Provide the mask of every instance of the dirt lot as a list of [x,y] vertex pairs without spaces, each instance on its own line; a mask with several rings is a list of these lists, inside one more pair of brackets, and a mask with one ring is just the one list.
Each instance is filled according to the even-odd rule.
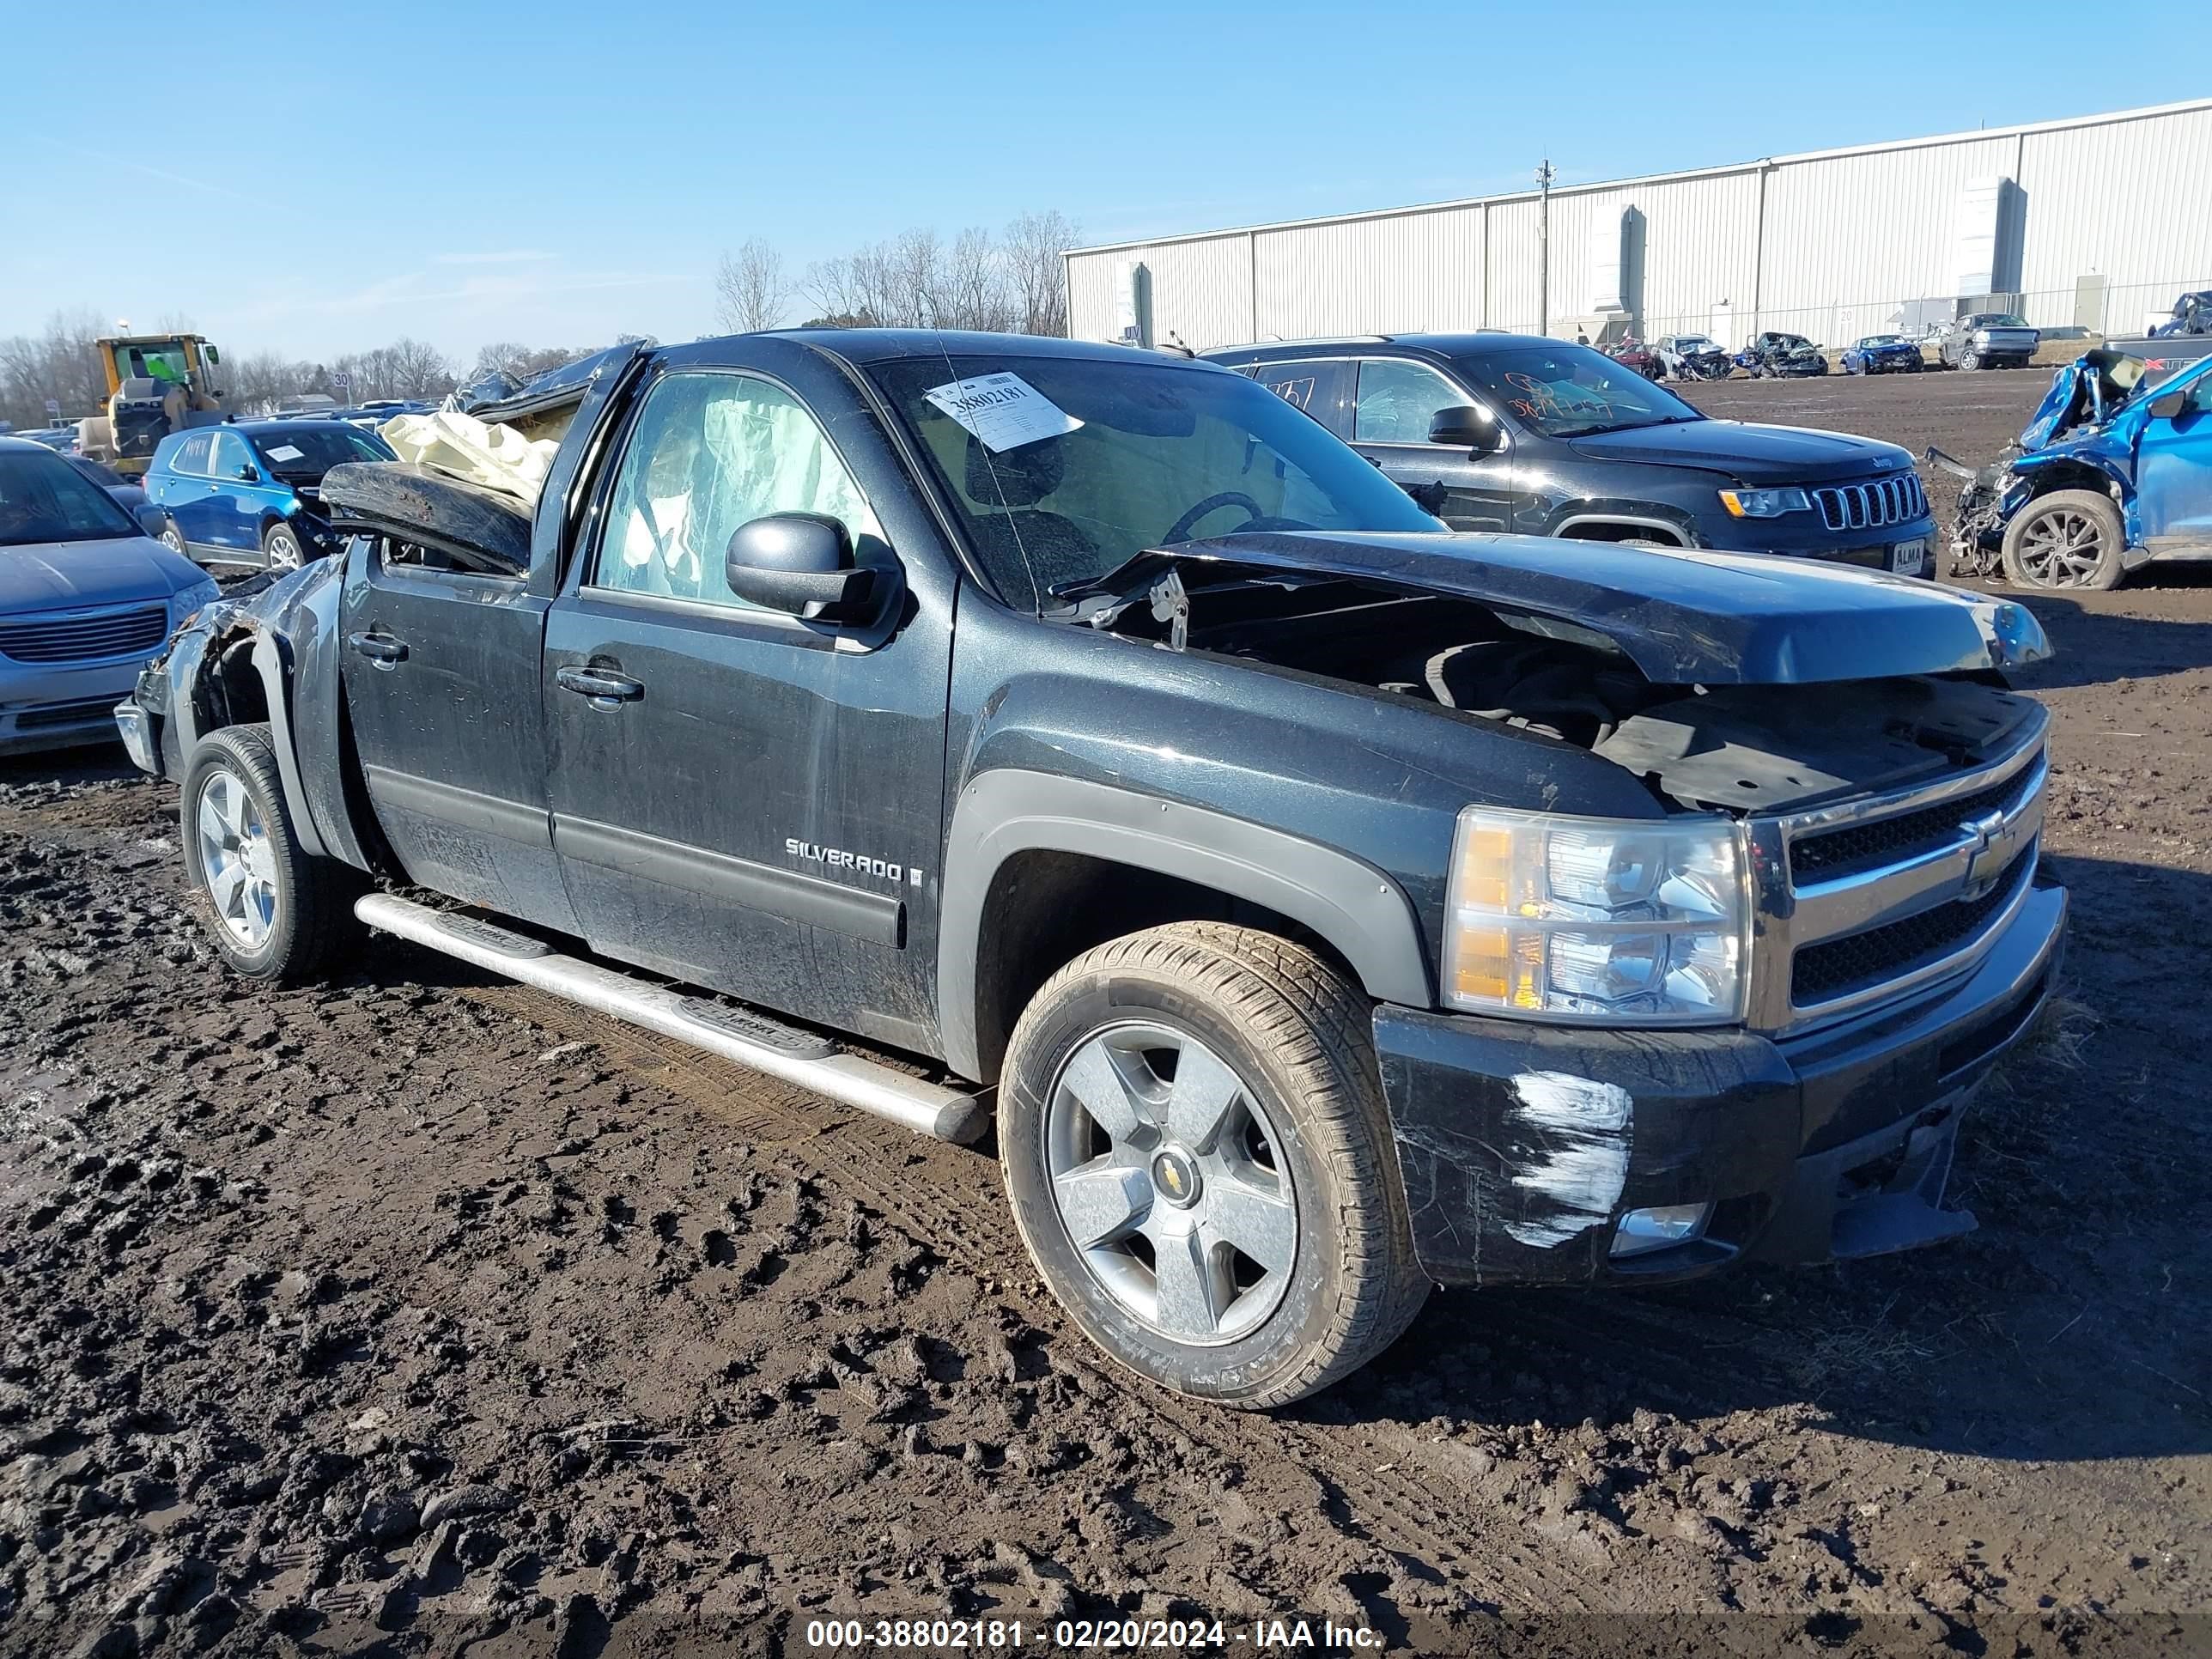
[[[2179,579],[2036,607],[2063,653],[2032,680],[2057,717],[2049,863],[2075,890],[2069,1016],[1996,1082],[1969,1120],[1956,1192],[1983,1227],[1945,1250],[1804,1274],[1754,1271],[1662,1296],[1441,1294],[1392,1355],[1318,1402],[1273,1418],[1222,1413],[1157,1395],[1099,1363],[1035,1282],[997,1200],[995,1168],[385,940],[326,988],[263,994],[221,972],[179,896],[174,797],[102,754],[0,766],[0,1651],[806,1652],[808,1620],[1022,1615],[1034,1651],[1061,1616],[1221,1617],[1229,1650],[1252,1650],[1250,1618],[1333,1618],[1419,1652],[2153,1652],[2199,1650],[2212,1636],[2211,1053],[2205,999],[2212,868],[2212,586]],[[1992,374],[1698,388],[1713,413],[1841,427],[1983,457],[2021,421],[2045,376]]]

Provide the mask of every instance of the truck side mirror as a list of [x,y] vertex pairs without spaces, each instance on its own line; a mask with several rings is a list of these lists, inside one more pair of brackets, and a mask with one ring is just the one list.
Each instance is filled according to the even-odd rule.
[[729,537],[724,571],[730,592],[747,602],[811,620],[851,621],[872,608],[880,572],[855,566],[853,543],[845,525],[826,514],[786,513],[765,516],[743,524]]
[[2148,412],[2151,417],[2169,420],[2177,419],[2186,410],[2188,401],[2187,393],[2177,391],[2163,394],[2153,399],[2148,405]]
[[1432,444],[1468,449],[1478,453],[1494,453],[1502,445],[1503,433],[1496,418],[1478,406],[1464,405],[1439,409],[1431,418],[1428,441]]
[[235,470],[234,477],[240,481],[248,483],[258,483],[260,478],[260,473],[250,461],[239,464]]

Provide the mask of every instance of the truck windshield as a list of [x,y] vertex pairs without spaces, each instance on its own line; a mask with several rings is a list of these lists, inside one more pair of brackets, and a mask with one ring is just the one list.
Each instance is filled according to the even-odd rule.
[[1464,376],[1490,396],[1515,419],[1547,437],[1565,438],[1703,418],[1696,410],[1638,373],[1588,347],[1563,343],[1548,347],[1518,347],[1468,353],[1454,360]]
[[60,457],[45,451],[0,451],[0,547],[136,537],[144,533],[110,495],[77,473]]
[[902,359],[876,367],[872,377],[915,433],[945,494],[963,520],[976,556],[1011,604],[1047,605],[1054,587],[1095,579],[1146,550],[1251,528],[1433,532],[1443,528],[1370,464],[1308,416],[1243,375],[1133,355],[1125,362],[1041,356]]

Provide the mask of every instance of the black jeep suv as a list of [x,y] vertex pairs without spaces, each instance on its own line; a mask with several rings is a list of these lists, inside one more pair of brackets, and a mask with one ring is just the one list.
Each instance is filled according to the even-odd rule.
[[1675,394],[1587,347],[1547,338],[1484,332],[1463,335],[1405,335],[1248,346],[1208,353],[1211,359],[1251,375],[1351,442],[1450,527],[1804,556],[1911,574],[1927,573],[1934,525],[1909,453],[1895,446],[1842,434],[1708,419]]

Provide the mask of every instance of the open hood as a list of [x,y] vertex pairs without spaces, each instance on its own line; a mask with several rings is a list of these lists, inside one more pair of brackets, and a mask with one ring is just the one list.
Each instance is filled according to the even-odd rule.
[[1095,581],[1060,591],[1077,617],[1103,626],[1131,604],[1150,599],[1157,613],[1186,602],[1195,615],[1208,588],[1344,580],[1397,592],[1430,593],[1478,602],[1519,630],[1618,651],[1654,684],[1746,685],[1823,683],[2008,668],[2047,657],[2051,648],[2034,616],[2022,605],[1929,584],[1782,556],[1654,550],[1511,535],[1252,532],[1141,554]]

